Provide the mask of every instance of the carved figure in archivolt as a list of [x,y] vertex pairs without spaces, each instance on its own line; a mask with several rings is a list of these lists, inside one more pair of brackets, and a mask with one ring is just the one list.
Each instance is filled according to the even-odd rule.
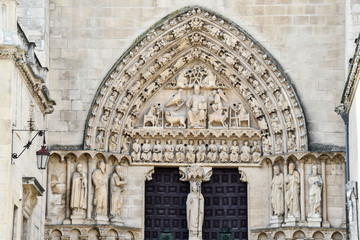
[[107,100],[104,106],[105,109],[110,110],[114,107],[116,99],[118,95],[119,94],[115,91],[114,90]]
[[175,148],[176,154],[176,161],[179,163],[183,163],[185,160],[185,147],[181,139],[178,139],[177,142],[177,144]]
[[146,139],[142,146],[141,153],[141,160],[146,161],[144,162],[149,162],[151,159],[152,153],[151,149],[152,151],[152,146],[150,144],[150,140],[148,139]]
[[133,161],[137,162],[141,160],[141,146],[139,142],[139,139],[135,139],[133,144],[132,147],[132,151],[131,156],[133,160]]
[[240,157],[241,162],[251,162],[251,150],[249,144],[249,142],[248,141],[244,141],[244,143],[242,144],[245,144],[241,147],[240,154],[241,152]]
[[288,133],[287,149],[289,151],[296,151],[296,139],[295,134],[294,134],[291,132]]
[[312,169],[312,173],[308,179],[309,187],[309,213],[308,217],[319,217],[321,216],[321,212],[322,188],[323,182],[321,177],[318,173],[318,169],[316,165],[313,165],[311,169]]
[[177,93],[170,98],[170,99],[165,106],[168,107],[170,107],[176,105],[176,109],[174,110],[177,110],[181,108],[185,102],[185,101],[182,97],[182,95],[183,89],[179,89]]
[[269,137],[265,135],[265,136],[262,137],[263,151],[264,155],[268,155],[271,154],[271,144],[270,140],[271,141]]
[[274,176],[271,183],[271,203],[273,211],[273,215],[280,217],[284,214],[284,199],[283,194],[284,182],[284,178],[283,173],[280,172],[280,170],[279,166],[275,165],[273,168],[274,172]]
[[202,240],[202,228],[204,216],[204,198],[202,194],[200,192],[200,186],[199,188],[200,183],[194,182],[190,182],[191,186],[191,192],[188,194],[186,203],[187,221],[187,227],[189,231],[189,240]]
[[173,162],[174,158],[174,145],[173,147],[172,142],[169,138],[166,142],[164,156],[165,162]]
[[72,210],[72,212],[73,216],[77,212],[87,208],[86,206],[87,186],[87,178],[85,173],[83,170],[82,164],[79,163],[76,167],[76,171],[73,174],[72,179],[71,198],[70,207]]
[[238,162],[240,148],[238,144],[238,141],[237,140],[233,140],[232,143],[232,145],[230,149],[230,162],[234,163]]
[[187,163],[195,163],[195,149],[194,142],[193,140],[189,140],[188,144],[186,148],[187,152],[186,155],[186,159]]
[[188,126],[191,128],[204,128],[206,124],[206,120],[207,104],[205,99],[203,95],[200,94],[200,86],[197,84],[195,84],[194,89],[194,94],[189,97],[186,104],[189,109],[188,112],[187,116],[188,120]]
[[111,177],[110,182],[111,197],[110,208],[110,215],[113,217],[120,217],[121,213],[121,210],[123,202],[123,195],[124,185],[127,183],[124,179],[124,175],[121,169],[121,165],[115,165],[115,170]]
[[102,150],[104,149],[104,134],[105,134],[103,130],[100,130],[97,135],[96,138],[96,143],[97,149]]
[[152,158],[154,162],[161,162],[162,160],[162,147],[161,143],[159,139],[157,139],[156,141],[155,139],[155,144],[153,148],[153,153]]
[[106,127],[107,126],[110,115],[110,111],[107,110],[106,109],[100,119],[100,123],[102,127]]
[[118,111],[113,121],[113,130],[116,131],[120,131],[121,127],[121,122],[122,114],[119,112]]
[[121,153],[128,154],[129,152],[129,145],[131,142],[130,137],[128,135],[124,135],[123,137],[122,135],[121,146]]
[[229,148],[227,144],[226,140],[221,140],[221,142],[219,148],[219,158],[221,163],[225,163],[229,161]]
[[215,145],[215,140],[211,139],[213,140],[210,140],[208,148],[208,152],[207,157],[209,162],[211,163],[215,163],[217,161],[218,155],[218,149],[216,143]]
[[282,135],[277,135],[277,138],[275,144],[275,153],[282,153],[283,151],[283,146]]
[[108,148],[110,152],[116,152],[117,145],[117,141],[118,135],[119,134],[115,133],[109,138]]
[[289,167],[289,172],[287,176],[286,177],[286,196],[285,194],[286,205],[288,209],[288,216],[291,217],[299,218],[300,216],[300,205],[299,201],[300,187],[300,176],[299,172],[295,169],[295,164],[290,162]]
[[203,140],[201,138],[198,142],[198,145],[196,149],[196,158],[198,163],[201,163],[205,161],[206,157],[206,145],[205,145]]
[[94,185],[94,215],[97,216],[107,216],[107,177],[105,167],[105,163],[102,161],[97,164],[97,169],[93,172],[92,176],[92,180]]
[[251,150],[253,162],[256,163],[258,163],[260,160],[261,152],[261,148],[259,144],[258,145],[258,141],[254,141],[253,144],[253,146]]

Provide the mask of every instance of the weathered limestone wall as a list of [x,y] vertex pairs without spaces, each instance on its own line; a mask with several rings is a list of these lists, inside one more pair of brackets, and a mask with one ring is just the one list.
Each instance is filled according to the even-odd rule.
[[346,42],[345,49],[346,53],[345,58],[345,66],[346,68],[345,79],[348,74],[349,68],[349,64],[348,60],[353,57],[354,52],[356,45],[354,42],[355,40],[358,36],[360,32],[360,1],[356,0],[346,0],[346,21],[345,19],[346,27]]
[[77,1],[63,0],[51,0],[49,4],[50,12],[50,89],[53,97],[58,104],[49,122],[50,136],[50,144],[67,146],[71,145],[82,146],[83,140],[84,124],[92,101],[99,84],[115,62],[131,45],[137,37],[166,15],[188,5],[198,4],[225,16],[246,30],[278,60],[292,79],[303,106],[308,123],[310,148],[323,149],[324,145],[344,146],[343,122],[333,111],[340,97],[345,69],[343,52],[345,37],[345,1],[295,1],[281,0],[261,1],[257,0],[235,1],[168,1],[153,0],[149,1],[126,1],[110,0],[106,2],[82,0]]

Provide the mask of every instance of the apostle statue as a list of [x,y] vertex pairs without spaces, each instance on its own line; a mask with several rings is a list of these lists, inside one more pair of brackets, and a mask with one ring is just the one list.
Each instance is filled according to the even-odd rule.
[[188,194],[186,203],[187,209],[187,227],[189,231],[189,240],[202,240],[202,228],[204,216],[204,198],[202,194],[200,193],[199,184],[201,183],[194,182],[190,182],[191,190],[192,191]]
[[76,167],[76,172],[73,173],[72,179],[71,198],[70,207],[72,210],[72,214],[79,213],[84,209],[86,209],[87,184],[87,180],[85,172],[81,169],[83,169],[82,164],[79,163]]
[[110,215],[113,217],[120,217],[121,213],[121,209],[123,202],[123,194],[124,186],[126,183],[123,172],[121,170],[121,166],[116,164],[115,169],[115,170],[111,177],[110,182],[111,199],[110,206]]
[[295,169],[295,164],[290,162],[289,167],[289,172],[287,176],[286,177],[286,205],[288,209],[288,216],[291,217],[299,218],[300,216],[300,205],[299,201],[300,185],[300,176],[299,172]]
[[284,179],[283,173],[280,172],[280,167],[276,165],[273,167],[274,171],[274,176],[271,183],[271,203],[273,211],[273,215],[279,217],[283,215],[284,213],[284,199],[283,195]]
[[194,128],[204,128],[206,124],[206,116],[207,104],[205,99],[203,95],[200,95],[200,86],[196,84],[194,86],[194,94],[189,97],[186,104],[189,109],[187,114],[188,122],[189,127]]
[[313,165],[312,168],[312,172],[309,178],[308,177],[309,189],[309,207],[310,205],[309,217],[320,217],[321,211],[321,198],[322,188],[323,182],[321,177],[318,173],[317,165]]
[[105,163],[102,161],[97,164],[97,169],[93,172],[92,176],[92,180],[94,185],[94,203],[93,201],[94,207],[94,215],[97,216],[107,216],[107,177],[105,169]]

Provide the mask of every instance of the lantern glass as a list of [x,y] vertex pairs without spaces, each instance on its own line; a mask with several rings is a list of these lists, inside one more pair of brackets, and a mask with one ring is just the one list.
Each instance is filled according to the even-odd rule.
[[43,145],[40,150],[36,152],[37,158],[37,165],[38,169],[46,169],[46,168],[50,154],[46,149],[47,148]]

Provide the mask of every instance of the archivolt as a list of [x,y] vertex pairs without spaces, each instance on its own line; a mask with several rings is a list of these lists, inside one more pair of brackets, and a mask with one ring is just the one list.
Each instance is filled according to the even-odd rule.
[[[173,76],[177,75],[184,68],[196,60],[203,63],[241,94],[243,102],[248,102],[248,107],[257,120],[264,118],[268,127],[261,129],[261,135],[272,143],[272,154],[278,136],[287,144],[289,136],[294,135],[296,139],[296,146],[292,150],[307,151],[307,134],[303,112],[295,92],[288,78],[278,63],[266,50],[241,28],[217,15],[199,7],[184,9],[167,17],[141,37],[117,62],[103,81],[95,97],[88,116],[84,139],[84,148],[107,151],[107,142],[110,137],[115,137],[118,144],[117,151],[120,151],[120,144],[127,120],[133,117],[135,109],[138,113],[146,102],[169,82]],[[102,148],[97,148],[95,143],[97,137],[102,137],[105,141]],[[113,125],[114,121],[122,122],[121,126],[115,130]]]

